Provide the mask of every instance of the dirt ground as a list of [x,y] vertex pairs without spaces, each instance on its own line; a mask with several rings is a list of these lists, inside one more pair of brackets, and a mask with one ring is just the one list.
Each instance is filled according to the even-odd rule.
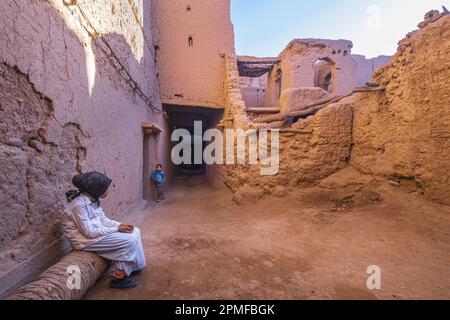
[[[238,206],[232,202],[232,194],[225,189],[215,190],[195,179],[180,178],[168,194],[165,202],[131,213],[124,222],[133,223],[141,228],[148,265],[147,269],[137,277],[141,284],[135,289],[121,290],[108,289],[108,278],[103,278],[86,294],[86,299],[450,299],[450,208],[421,200],[417,195],[386,186],[389,197],[380,202],[360,208],[336,207],[334,203],[306,201],[303,191],[293,191],[283,198],[266,198],[254,204]],[[381,290],[367,290],[367,268],[374,264],[381,268]]]

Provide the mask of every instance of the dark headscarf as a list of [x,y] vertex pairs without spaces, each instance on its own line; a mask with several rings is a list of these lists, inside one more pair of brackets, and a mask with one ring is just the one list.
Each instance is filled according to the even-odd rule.
[[89,196],[97,206],[100,206],[100,202],[99,198],[107,191],[112,181],[112,180],[105,175],[101,173],[97,172],[90,172],[82,174],[73,177],[72,181],[73,185],[79,190],[70,190],[65,194],[69,203],[82,194],[85,194]]

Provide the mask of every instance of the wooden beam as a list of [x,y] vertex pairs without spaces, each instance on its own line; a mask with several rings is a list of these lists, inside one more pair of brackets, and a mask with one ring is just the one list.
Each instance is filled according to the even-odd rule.
[[255,107],[253,108],[247,108],[246,111],[252,113],[260,114],[269,113],[278,113],[280,112],[280,108],[276,108],[260,107]]
[[142,128],[145,134],[158,134],[164,131],[156,124],[152,122],[143,122],[142,124]]

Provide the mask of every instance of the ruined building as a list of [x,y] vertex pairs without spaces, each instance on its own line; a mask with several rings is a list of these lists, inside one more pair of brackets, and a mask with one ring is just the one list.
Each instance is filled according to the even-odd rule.
[[370,59],[360,55],[352,55],[351,51],[353,46],[352,42],[345,40],[295,39],[287,46],[277,58],[238,57],[238,62],[241,79],[241,91],[248,111],[264,112],[285,111],[296,104],[307,101],[312,101],[332,95],[343,95],[351,93],[355,87],[363,86],[371,80],[371,76],[374,71],[388,62],[391,57],[386,56]]
[[[430,200],[449,205],[448,162],[449,145],[448,126],[450,121],[449,106],[450,99],[449,92],[450,66],[448,61],[449,47],[450,18],[448,14],[433,11],[425,16],[425,22],[418,25],[421,29],[410,33],[400,42],[398,51],[388,64],[376,71],[373,76],[375,82],[360,88],[329,86],[332,92],[317,87],[311,88],[312,81],[319,79],[312,74],[314,59],[325,57],[313,55],[306,67],[308,81],[304,83],[300,72],[288,72],[288,85],[280,84],[287,70],[275,71],[271,66],[283,65],[283,58],[259,60],[244,58],[240,64],[242,76],[261,76],[251,70],[260,68],[269,70],[266,93],[265,101],[274,102],[272,91],[280,102],[266,109],[264,105],[248,109],[236,108],[229,111],[232,119],[225,122],[228,127],[243,123],[245,128],[264,127],[280,128],[280,172],[277,176],[265,177],[258,176],[258,167],[226,166],[222,168],[222,176],[225,183],[236,192],[236,200],[240,202],[248,198],[253,200],[269,194],[278,194],[284,190],[300,186],[323,186],[324,197],[344,186],[349,188],[342,196],[342,200],[349,200],[369,190],[371,194],[384,181],[411,190],[415,190]],[[332,48],[318,44],[329,54]],[[346,75],[358,79],[358,71]],[[298,41],[298,45],[308,46],[309,41]],[[296,79],[298,87],[291,88],[292,79]],[[251,120],[242,122],[245,113]],[[285,98],[291,103],[282,103]],[[333,90],[341,91],[333,94]],[[274,85],[279,87],[273,90]]]
[[[161,161],[172,176],[178,172],[204,173],[209,182],[223,181],[235,194],[235,200],[240,203],[302,187],[319,187],[324,193],[342,187],[345,200],[376,193],[377,184],[388,181],[401,187],[416,188],[427,199],[449,205],[450,193],[449,127],[450,17],[434,11],[421,26],[421,30],[407,35],[394,58],[382,57],[370,60],[351,54],[352,42],[344,40],[299,39],[292,41],[277,58],[236,57],[229,1],[173,0],[96,0],[5,0],[0,2],[0,116],[0,186],[1,190],[0,255],[0,297],[4,297],[31,280],[71,250],[64,239],[59,222],[65,202],[64,192],[71,187],[72,175],[92,170],[104,172],[114,180],[106,209],[112,216],[123,214],[151,198],[151,188],[146,178],[150,168]],[[170,159],[170,132],[177,127],[192,131],[195,120],[203,121],[204,128],[277,128],[281,135],[281,167],[278,175],[265,177],[259,175],[257,166],[172,166]]]

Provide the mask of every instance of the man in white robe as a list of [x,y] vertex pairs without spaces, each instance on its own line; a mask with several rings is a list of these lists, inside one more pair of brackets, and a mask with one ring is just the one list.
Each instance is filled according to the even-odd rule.
[[108,189],[112,181],[103,174],[96,172],[90,172],[73,177],[72,181],[77,190],[71,190],[66,193],[69,204],[65,213],[65,218],[63,222],[65,233],[75,250],[80,250],[93,252],[112,262],[111,271],[113,276],[109,287],[116,288],[130,288],[137,285],[136,279],[129,278],[135,273],[140,271],[145,267],[146,263],[139,229],[131,225],[122,224],[107,217],[100,205],[100,199],[106,198],[108,194]]

